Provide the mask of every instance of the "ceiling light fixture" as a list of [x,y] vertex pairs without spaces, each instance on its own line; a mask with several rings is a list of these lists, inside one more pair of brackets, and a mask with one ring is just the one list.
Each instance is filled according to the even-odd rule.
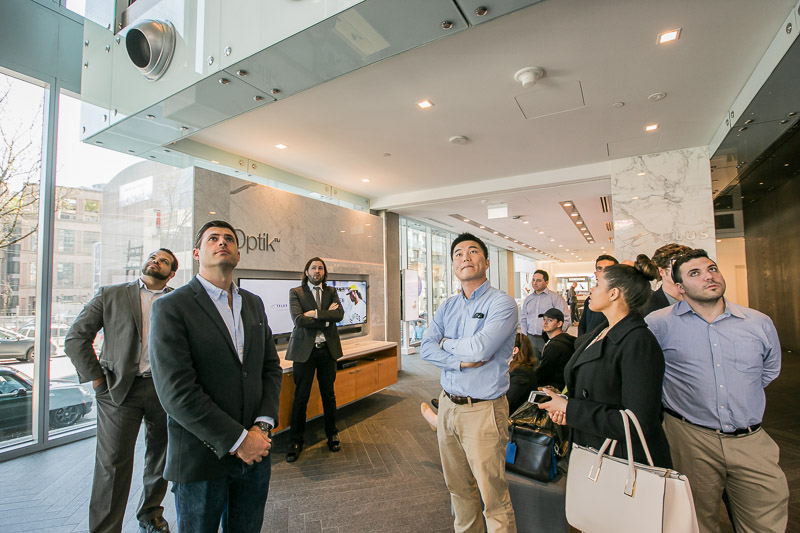
[[499,203],[495,204],[487,205],[487,216],[489,219],[508,218],[508,203]]
[[370,179],[366,178],[362,178],[361,180],[363,183],[367,183],[370,182]]
[[644,176],[645,174],[645,172],[641,171],[643,172],[638,172],[637,175],[640,176]]
[[426,99],[417,103],[418,106],[422,109],[427,109],[433,107],[434,105],[433,103]]
[[280,143],[274,146],[277,148],[283,150],[287,148],[287,145]]
[[659,34],[657,40],[657,44],[665,44],[676,40],[680,38],[681,28],[669,30]]
[[658,125],[657,123],[655,124],[651,124],[646,126],[645,129],[646,132],[652,132],[657,130],[658,129]]

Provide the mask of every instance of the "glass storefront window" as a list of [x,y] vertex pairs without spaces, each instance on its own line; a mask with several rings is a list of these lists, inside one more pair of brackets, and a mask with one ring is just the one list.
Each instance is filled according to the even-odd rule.
[[408,326],[407,337],[412,345],[419,342],[427,327],[428,317],[428,272],[427,263],[428,259],[427,234],[424,226],[414,224],[409,222],[407,228],[407,257],[406,268],[417,272],[419,277],[420,291],[418,302],[418,319],[409,321]]
[[449,243],[453,240],[448,238],[449,233],[433,230],[431,236],[431,264],[432,304],[433,312],[449,297],[448,282],[450,276],[448,263],[449,247]]
[[[93,297],[100,286],[135,281],[141,273],[142,263],[149,253],[161,247],[170,248],[179,259],[179,274],[169,282],[173,288],[184,284],[191,276],[191,170],[180,170],[80,142],[80,101],[62,93],[59,98],[59,116],[57,148],[56,190],[57,214],[55,228],[51,338],[57,350],[50,364],[51,380],[58,380],[64,386],[51,391],[51,437],[96,423],[96,404],[91,383],[80,384],[75,368],[65,355],[64,344],[66,333],[84,307]],[[102,329],[94,340],[95,353],[100,354],[105,341]]]
[[34,334],[37,247],[36,243],[39,215],[39,190],[42,149],[43,107],[47,91],[43,88],[0,73],[0,184],[0,447],[23,442],[31,438],[33,417],[32,406],[38,387],[33,377],[34,359],[40,340]]

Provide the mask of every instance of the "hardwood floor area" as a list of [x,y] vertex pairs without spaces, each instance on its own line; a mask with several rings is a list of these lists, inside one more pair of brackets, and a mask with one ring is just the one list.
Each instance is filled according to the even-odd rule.
[[[397,385],[340,410],[339,425],[343,448],[339,453],[330,453],[326,448],[321,418],[310,422],[308,444],[297,463],[289,464],[284,461],[288,444],[286,433],[275,437],[272,478],[263,532],[328,532],[333,533],[398,532],[431,533],[452,531],[449,497],[443,481],[435,434],[420,416],[419,405],[439,393],[438,370],[413,355],[405,357]],[[3,533],[24,532],[88,532],[88,503],[94,458],[95,440],[91,438],[0,464],[0,529]],[[787,475],[791,491],[789,532],[800,533],[800,421],[794,403],[800,390],[800,356],[785,352],[781,377],[767,389],[767,408],[764,425],[781,447],[781,464]],[[142,441],[140,437],[133,483],[123,532],[131,533],[139,530],[134,514],[141,490]],[[173,497],[169,492],[165,501],[165,516],[176,531]],[[725,517],[721,512],[722,531],[732,531]]]

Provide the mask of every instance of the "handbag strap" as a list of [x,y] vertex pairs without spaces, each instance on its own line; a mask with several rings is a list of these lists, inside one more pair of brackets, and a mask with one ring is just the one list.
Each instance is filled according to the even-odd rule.
[[640,441],[645,452],[648,463],[651,467],[655,465],[654,464],[649,449],[644,436],[643,431],[637,418],[633,411],[629,409],[624,410],[628,416],[633,423],[637,431]]

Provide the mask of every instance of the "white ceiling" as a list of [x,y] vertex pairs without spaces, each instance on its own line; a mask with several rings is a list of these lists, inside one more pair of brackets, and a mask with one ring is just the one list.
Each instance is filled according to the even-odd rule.
[[[375,204],[421,219],[456,213],[479,217],[480,197],[500,188],[503,179],[599,163],[626,156],[707,144],[796,0],[703,0],[621,0],[601,2],[594,0],[549,0],[372,65],[198,133],[191,139],[371,198]],[[526,192],[517,179],[511,205],[541,220],[567,219],[557,201],[582,192],[582,185],[546,194],[534,187]],[[572,103],[582,95],[585,105],[579,109],[528,120],[519,106],[548,106],[547,101],[572,95]],[[547,74],[535,87],[524,90],[512,75],[525,66],[542,66]],[[546,229],[557,239],[552,246],[533,244],[555,254],[558,242],[572,250],[575,228],[566,224]],[[603,225],[607,217],[585,215],[597,242],[588,253],[597,255],[607,233]],[[679,41],[657,47],[658,33],[682,27]],[[459,187],[480,182],[484,192],[456,202]],[[598,211],[597,197],[611,192],[607,181],[590,187]],[[461,146],[447,142],[453,135],[466,135],[472,142]],[[436,200],[430,190],[451,187],[450,197]],[[415,104],[426,98],[436,106],[423,112]],[[657,92],[667,92],[667,98],[653,103],[646,97]],[[658,132],[646,135],[644,125],[658,122]],[[625,102],[624,108],[612,109],[613,102]],[[289,147],[284,151],[273,147],[280,142]]]

